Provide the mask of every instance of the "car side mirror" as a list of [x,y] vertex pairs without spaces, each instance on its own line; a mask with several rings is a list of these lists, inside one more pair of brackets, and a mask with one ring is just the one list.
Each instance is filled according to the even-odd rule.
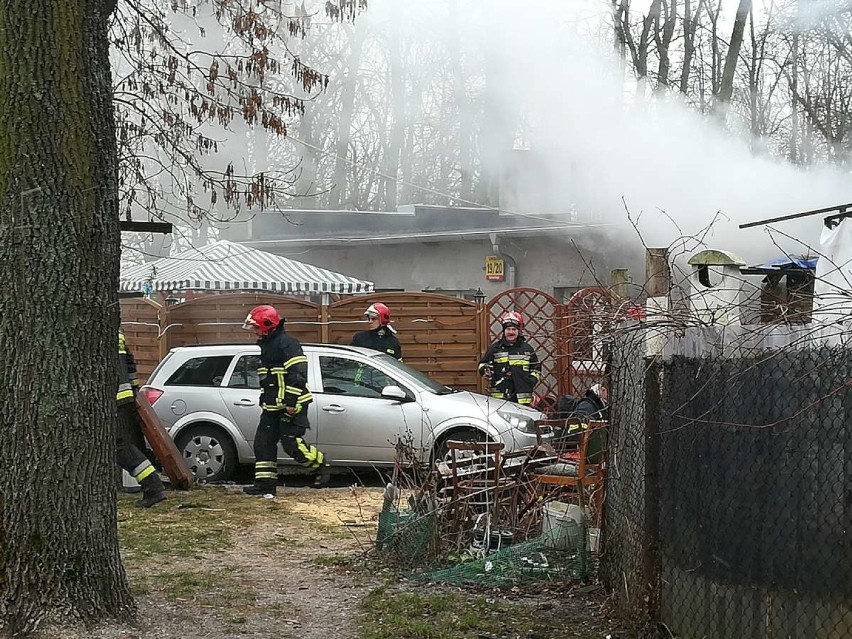
[[381,394],[382,398],[403,402],[414,401],[403,389],[395,385],[390,385],[383,388]]

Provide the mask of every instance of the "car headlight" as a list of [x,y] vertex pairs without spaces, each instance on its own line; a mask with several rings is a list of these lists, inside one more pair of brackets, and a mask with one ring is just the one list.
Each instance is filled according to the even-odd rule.
[[535,433],[536,431],[534,420],[530,417],[507,411],[497,411],[497,414],[504,420],[509,423],[511,427],[526,433]]

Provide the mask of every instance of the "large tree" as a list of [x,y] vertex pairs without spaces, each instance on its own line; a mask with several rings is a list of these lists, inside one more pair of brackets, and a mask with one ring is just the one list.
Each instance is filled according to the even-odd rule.
[[[0,635],[25,634],[53,621],[91,623],[106,619],[127,620],[135,614],[118,548],[114,472],[115,390],[117,379],[119,216],[138,211],[158,216],[157,192],[169,191],[183,200],[183,212],[192,219],[205,217],[217,196],[231,204],[262,205],[276,197],[277,175],[244,174],[227,161],[218,171],[198,158],[218,145],[211,132],[237,119],[278,137],[286,133],[285,115],[297,116],[304,111],[304,100],[274,87],[272,76],[289,73],[306,96],[328,79],[285,51],[281,61],[270,48],[288,35],[303,35],[310,18],[301,7],[293,17],[284,13],[290,2],[173,1],[168,4],[175,15],[193,16],[204,7],[229,29],[210,53],[194,51],[170,29],[170,19],[161,0],[123,0],[117,11],[116,0],[5,0],[0,9],[0,215],[0,449]],[[365,0],[329,0],[323,7],[332,20],[351,19],[365,4]],[[110,33],[117,52],[117,82],[113,83],[110,66]],[[193,200],[199,188],[212,199],[203,208]]]
[[107,22],[114,7],[111,0],[6,0],[0,4],[0,156],[0,348],[0,612],[0,632],[25,633],[54,618],[89,620],[132,617],[134,607],[118,551],[114,476],[114,444],[119,223],[117,160]]

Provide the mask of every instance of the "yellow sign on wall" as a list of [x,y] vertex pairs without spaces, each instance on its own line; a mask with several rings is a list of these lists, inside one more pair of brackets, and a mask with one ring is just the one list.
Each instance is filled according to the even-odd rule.
[[505,280],[504,260],[500,257],[491,255],[486,257],[486,262],[485,266],[486,274],[486,280],[491,281],[497,281],[501,282]]

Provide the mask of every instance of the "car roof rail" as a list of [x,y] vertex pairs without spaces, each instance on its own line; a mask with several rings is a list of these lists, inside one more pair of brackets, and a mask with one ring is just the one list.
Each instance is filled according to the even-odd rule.
[[381,353],[378,351],[374,351],[371,349],[366,349],[363,347],[357,347],[349,345],[311,342],[304,342],[301,346],[321,347],[350,352],[361,353],[366,350],[377,353]]
[[[361,347],[356,347],[349,345],[312,342],[301,342],[302,346],[318,347],[354,353],[365,354],[365,350],[370,352],[366,354],[380,354],[380,351],[375,351]],[[186,344],[175,346],[170,349],[172,351],[179,349],[220,347],[241,348],[253,346],[257,346],[257,343],[239,343],[229,342],[227,343],[204,343]]]
[[227,347],[237,347],[256,346],[256,343],[195,343],[193,344],[184,344],[172,347],[170,350],[182,348]]

